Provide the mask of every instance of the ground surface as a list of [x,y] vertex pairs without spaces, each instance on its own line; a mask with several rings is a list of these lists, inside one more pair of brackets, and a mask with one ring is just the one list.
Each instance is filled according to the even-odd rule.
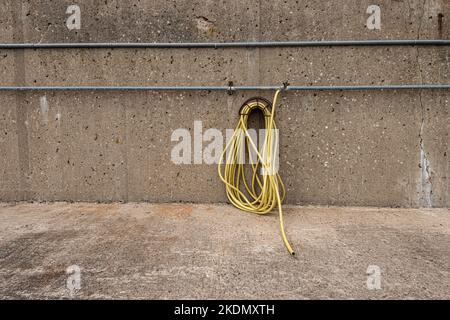
[[[147,204],[57,204],[0,204],[0,298],[70,298],[70,292],[66,286],[68,275],[65,269],[74,264],[81,268],[81,289],[71,295],[80,298],[354,298],[450,298],[450,215],[448,209],[424,209],[420,210],[364,208],[286,207],[287,232],[297,252],[297,257],[293,258],[287,254],[280,239],[276,214],[261,216],[241,212],[227,205]],[[368,265],[378,265],[381,270],[381,290],[367,290]]]

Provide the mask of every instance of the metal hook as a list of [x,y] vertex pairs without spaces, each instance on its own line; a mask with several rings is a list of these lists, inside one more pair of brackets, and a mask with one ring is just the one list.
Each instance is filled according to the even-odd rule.
[[233,86],[233,84],[234,86],[233,81],[229,81],[228,84],[228,88],[229,86],[228,90],[228,94],[231,95],[235,92],[232,91],[234,91]]

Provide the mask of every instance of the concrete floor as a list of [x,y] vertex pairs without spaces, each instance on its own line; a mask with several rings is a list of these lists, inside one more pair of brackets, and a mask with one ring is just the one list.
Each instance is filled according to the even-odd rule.
[[[75,203],[36,204],[23,203],[19,204],[0,204],[0,298],[151,298],[226,298],[280,298],[284,299],[323,298],[450,298],[450,215],[448,209],[401,209],[310,207],[286,207],[286,222],[288,235],[297,251],[296,259],[287,254],[280,239],[277,215],[259,216],[241,212],[228,205],[156,204],[97,204]],[[71,264],[81,267],[81,290],[71,292],[66,288],[67,275],[66,270]],[[367,289],[367,267],[375,264],[381,268],[381,290]]]

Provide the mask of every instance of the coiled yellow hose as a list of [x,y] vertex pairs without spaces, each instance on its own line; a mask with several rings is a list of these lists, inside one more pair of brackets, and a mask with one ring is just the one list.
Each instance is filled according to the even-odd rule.
[[[276,169],[277,164],[274,154],[278,149],[278,139],[275,135],[277,131],[277,127],[274,120],[276,105],[280,90],[277,90],[274,96],[271,109],[268,101],[258,98],[252,99],[246,102],[241,109],[239,122],[231,138],[227,143],[220,157],[218,168],[218,173],[226,188],[227,197],[234,206],[242,210],[259,214],[268,214],[276,205],[278,208],[281,233],[284,244],[291,255],[295,254],[286,236],[283,219],[282,202],[285,196],[285,188],[281,178]],[[250,113],[257,109],[263,112],[265,124],[265,138],[260,151],[255,143],[248,131],[248,121]],[[256,163],[251,163],[252,174],[251,185],[247,182],[243,163],[247,155],[250,160],[252,153],[257,156]],[[262,170],[261,174],[257,174],[259,169]],[[242,184],[246,189],[241,190]],[[224,169],[222,172],[222,165],[224,165]]]

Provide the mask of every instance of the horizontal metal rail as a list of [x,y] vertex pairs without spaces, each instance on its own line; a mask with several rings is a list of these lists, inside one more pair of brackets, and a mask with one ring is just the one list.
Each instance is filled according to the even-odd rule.
[[330,91],[351,90],[355,91],[360,90],[431,90],[450,89],[450,84],[411,84],[407,85],[361,85],[349,86],[345,85],[331,86],[270,86],[0,86],[0,91],[227,91],[231,92],[235,91],[270,90],[303,91]]
[[450,40],[412,40],[358,40],[304,41],[288,41],[276,42],[272,41],[258,42],[223,42],[189,43],[8,43],[4,43],[0,44],[0,49],[60,49],[93,48],[215,48],[252,48],[275,47],[313,47],[336,46],[450,46]]

